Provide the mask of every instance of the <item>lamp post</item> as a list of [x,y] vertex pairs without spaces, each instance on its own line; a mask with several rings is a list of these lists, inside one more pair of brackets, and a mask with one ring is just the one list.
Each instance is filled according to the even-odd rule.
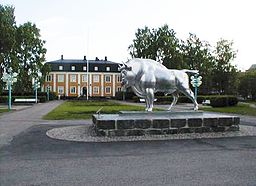
[[47,99],[49,102],[49,92],[50,88],[48,83],[47,88]]
[[195,89],[195,100],[197,100],[197,94],[198,88],[202,83],[201,79],[202,81],[202,77],[197,75],[200,75],[198,74],[193,75],[195,76],[191,76],[191,83],[192,85]]
[[35,103],[38,103],[38,99],[36,98],[38,98],[37,93],[37,91],[40,86],[39,78],[43,75],[42,74],[38,69],[34,74],[33,72],[33,79],[34,81],[33,86],[35,94]]
[[89,62],[90,61],[86,60],[87,64],[86,66],[87,70],[86,68],[87,72],[87,87],[86,98],[87,102],[89,98]]
[[16,78],[18,74],[19,73],[13,72],[12,73],[12,69],[11,67],[7,70],[8,72],[9,73],[5,72],[4,71],[3,76],[2,78],[3,82],[6,82],[8,87],[8,109],[10,112],[11,108],[11,92],[13,83],[17,82],[17,78]]
[[36,100],[38,100],[37,89],[40,88],[40,81],[39,83],[37,78],[34,79],[34,84],[35,98],[35,103],[39,102]]

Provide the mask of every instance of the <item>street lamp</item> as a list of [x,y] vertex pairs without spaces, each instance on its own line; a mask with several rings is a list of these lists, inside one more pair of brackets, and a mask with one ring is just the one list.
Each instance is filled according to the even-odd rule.
[[40,88],[40,82],[38,82],[38,81],[35,77],[34,81],[34,85],[33,85],[35,93],[35,103],[39,102],[36,100],[38,100],[37,89]]
[[37,76],[34,77],[34,82],[33,86],[35,93],[35,103],[37,103],[38,102],[37,89],[40,88],[40,84],[39,79],[42,75],[42,74],[43,73],[39,72],[38,71]]
[[47,99],[49,102],[49,95],[50,87],[48,83],[47,88]]
[[10,112],[11,108],[11,92],[13,83],[17,82],[17,78],[16,78],[18,74],[19,73],[13,72],[12,73],[12,69],[11,67],[7,70],[8,72],[9,73],[5,72],[4,71],[3,76],[2,78],[3,82],[6,82],[8,87],[8,109]]
[[191,76],[191,83],[192,85],[195,89],[195,100],[197,100],[197,94],[198,88],[202,83],[201,79],[202,81],[202,77],[197,75],[200,75],[198,74],[193,75],[195,76]]

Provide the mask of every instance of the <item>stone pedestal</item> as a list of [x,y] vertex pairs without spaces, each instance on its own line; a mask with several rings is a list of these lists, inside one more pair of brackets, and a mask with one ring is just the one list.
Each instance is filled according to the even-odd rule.
[[92,118],[95,130],[97,135],[102,136],[129,136],[152,135],[162,135],[184,133],[193,133],[214,132],[237,131],[239,130],[239,126],[240,118],[236,116],[224,115],[220,114],[206,113],[200,111],[196,111],[168,112],[166,111],[150,112],[126,111],[122,111],[118,114],[94,114]]

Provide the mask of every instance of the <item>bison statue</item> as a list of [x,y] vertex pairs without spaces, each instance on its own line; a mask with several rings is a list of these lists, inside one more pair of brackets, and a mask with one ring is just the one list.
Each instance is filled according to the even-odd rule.
[[172,94],[173,98],[172,103],[168,109],[169,111],[175,105],[178,99],[179,92],[183,93],[186,96],[194,103],[194,110],[198,110],[198,104],[195,98],[194,94],[191,90],[189,86],[189,78],[187,73],[191,73],[194,74],[199,72],[196,70],[185,70],[187,69],[182,70],[168,69],[160,63],[156,61],[149,59],[139,59],[135,58],[119,66],[119,70],[121,71],[121,80],[122,86],[126,87],[131,87],[135,94],[139,97],[145,99],[146,104],[146,108],[145,110],[150,112],[153,110],[154,96],[154,92],[163,92],[166,94]]

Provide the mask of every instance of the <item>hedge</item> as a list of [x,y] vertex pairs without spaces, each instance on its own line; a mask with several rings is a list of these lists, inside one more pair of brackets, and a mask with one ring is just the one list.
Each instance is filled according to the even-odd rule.
[[[215,107],[232,106],[236,105],[238,102],[238,101],[237,97],[233,96],[225,95],[205,95],[201,96],[201,95],[197,97],[197,101],[200,105],[204,100],[210,100],[211,104],[211,106]],[[171,96],[156,96],[157,102],[156,100],[155,104],[171,104],[173,99],[173,97]],[[184,96],[180,96],[178,100],[178,103],[192,103],[192,102],[188,97]],[[135,102],[140,102],[138,97],[137,96],[133,96],[132,100]]]
[[210,105],[213,107],[222,107],[233,106],[237,105],[238,101],[237,97],[233,96],[220,96],[218,97],[212,97],[210,100]]

